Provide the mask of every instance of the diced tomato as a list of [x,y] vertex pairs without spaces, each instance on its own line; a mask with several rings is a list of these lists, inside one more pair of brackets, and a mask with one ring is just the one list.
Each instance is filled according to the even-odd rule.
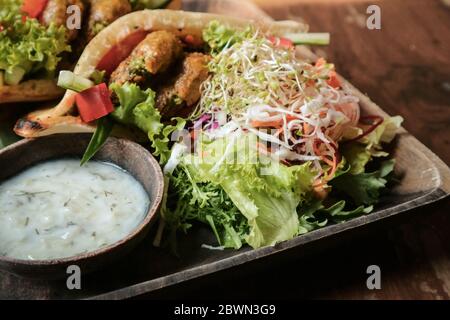
[[332,87],[336,89],[340,88],[341,86],[341,84],[336,72],[334,71],[330,71],[329,75],[329,79],[327,81],[328,84]]
[[326,60],[324,58],[320,57],[316,62],[315,65],[316,67],[320,67],[325,65],[326,64]]
[[314,88],[316,84],[316,81],[312,79],[308,80],[306,83],[306,87],[312,87]]
[[21,20],[24,24],[28,18],[26,15],[22,15],[21,18]]
[[79,93],[75,96],[75,100],[81,119],[85,122],[90,122],[105,116],[114,111],[114,108],[110,96],[110,92],[108,88],[105,83],[101,83],[101,84],[94,86]]
[[202,40],[189,34],[184,37],[183,41],[187,44],[194,47],[198,47],[202,46],[203,42]]
[[294,47],[294,45],[292,41],[286,38],[280,38],[272,36],[268,36],[267,38],[272,44],[282,48],[289,49]]
[[48,0],[24,0],[23,5],[22,3],[21,11],[25,13],[31,18],[37,18],[44,10],[47,4]]
[[128,57],[132,51],[146,36],[148,32],[144,30],[139,30],[129,35],[118,43],[111,47],[111,48],[102,58],[95,69],[105,71],[106,75],[110,75],[124,59]]

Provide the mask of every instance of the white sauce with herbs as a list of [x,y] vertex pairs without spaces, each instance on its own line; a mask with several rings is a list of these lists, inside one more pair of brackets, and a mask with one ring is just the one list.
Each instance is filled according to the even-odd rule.
[[69,257],[78,254],[93,251],[101,247],[115,243],[128,235],[143,221],[149,206],[149,198],[141,184],[132,176],[114,165],[92,161],[81,167],[78,159],[62,159],[42,163],[30,168],[0,184],[0,255],[27,260],[40,260]]

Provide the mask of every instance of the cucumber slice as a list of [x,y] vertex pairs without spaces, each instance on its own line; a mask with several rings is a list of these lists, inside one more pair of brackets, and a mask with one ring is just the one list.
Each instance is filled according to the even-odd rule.
[[5,73],[4,79],[6,84],[9,85],[17,85],[22,79],[25,74],[25,70],[19,67],[15,67],[10,71],[7,70]]
[[284,35],[284,37],[292,41],[294,44],[299,45],[328,45],[330,42],[330,34],[328,33],[289,33]]
[[168,5],[171,1],[172,0],[133,0],[131,1],[133,9],[133,10],[152,9],[159,9],[164,7]]
[[64,70],[60,71],[58,79],[57,85],[65,89],[72,90],[76,92],[80,92],[94,86],[94,83],[90,80],[80,76],[75,75],[73,72]]

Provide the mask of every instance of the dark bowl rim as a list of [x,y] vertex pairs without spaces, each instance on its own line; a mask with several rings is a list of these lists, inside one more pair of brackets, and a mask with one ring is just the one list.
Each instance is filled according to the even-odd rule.
[[[131,145],[135,148],[140,149],[148,155],[148,159],[156,174],[156,180],[162,183],[157,183],[157,192],[154,200],[149,206],[145,217],[139,225],[130,233],[125,237],[107,246],[88,252],[79,254],[64,258],[37,260],[29,260],[13,258],[5,256],[0,256],[0,263],[7,263],[17,265],[40,266],[47,266],[66,265],[70,263],[76,264],[78,262],[99,256],[109,253],[118,248],[127,242],[132,240],[137,236],[149,225],[159,209],[162,202],[164,190],[164,176],[161,167],[152,154],[146,149],[137,143],[127,139],[112,137],[108,137],[105,144],[112,140],[120,141]],[[0,156],[5,152],[15,148],[20,147],[41,138],[46,138],[42,137],[29,139],[23,139],[0,150]],[[84,133],[67,133],[66,135],[79,135]]]

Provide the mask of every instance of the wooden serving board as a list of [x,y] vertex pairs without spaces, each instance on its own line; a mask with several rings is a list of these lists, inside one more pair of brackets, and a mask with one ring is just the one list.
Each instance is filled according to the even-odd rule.
[[[320,245],[341,234],[348,234],[352,231],[358,231],[369,225],[413,208],[433,202],[447,196],[450,192],[450,170],[437,156],[406,131],[402,129],[395,143],[394,154],[397,160],[397,171],[402,177],[401,183],[395,187],[389,195],[385,196],[372,214],[339,224],[329,226],[274,246],[253,250],[246,248],[238,250],[213,251],[201,248],[202,243],[214,243],[214,237],[207,227],[197,226],[186,236],[180,238],[180,257],[173,256],[168,250],[152,247],[154,231],[131,253],[125,258],[99,272],[87,275],[82,277],[82,289],[70,291],[66,287],[65,281],[49,281],[26,279],[0,272],[0,299],[69,299],[73,298],[96,299],[120,299],[129,298],[152,292],[157,296],[158,290],[191,280],[205,278],[209,281],[215,281],[213,275],[219,271],[246,269],[259,261],[271,261],[290,254],[298,254],[308,248]],[[211,12],[236,15],[255,20],[271,20],[266,14],[249,2],[234,0],[192,1],[184,1],[184,10]],[[360,98],[363,111],[372,114],[387,114],[362,93],[355,91],[356,95]],[[300,53],[313,59],[315,55],[306,48],[301,48]],[[357,90],[348,83],[346,84],[352,90]]]

